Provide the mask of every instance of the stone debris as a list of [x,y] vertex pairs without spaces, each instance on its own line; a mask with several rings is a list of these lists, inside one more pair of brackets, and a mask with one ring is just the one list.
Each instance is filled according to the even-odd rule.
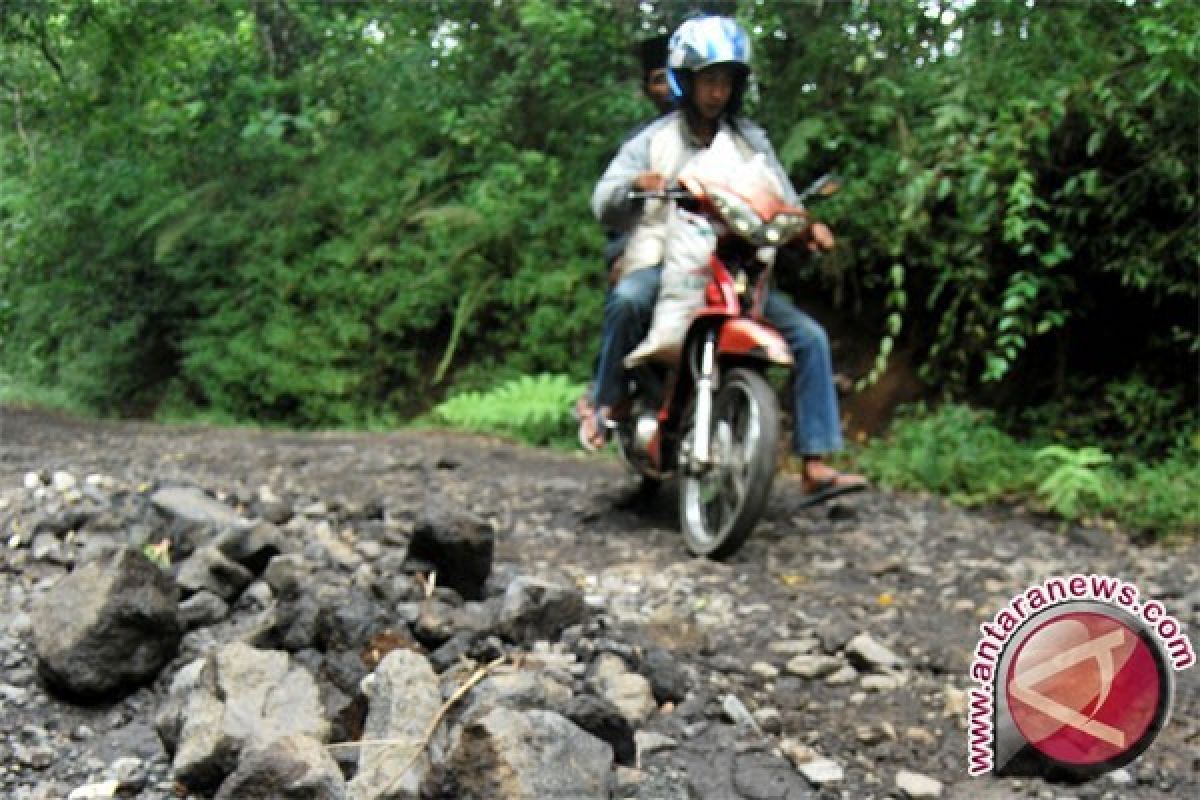
[[941,797],[943,790],[943,785],[940,781],[925,775],[901,769],[896,775],[895,780],[896,787],[910,800],[926,800]]
[[[635,800],[795,800],[813,797],[1050,797],[1063,792],[1041,779],[965,779],[962,759],[969,659],[979,629],[1011,592],[1047,576],[1081,569],[1126,576],[1164,599],[1183,625],[1200,626],[1200,557],[1122,541],[1072,541],[1026,516],[995,519],[923,499],[867,493],[834,515],[799,508],[786,475],[777,486],[762,527],[727,564],[687,557],[665,509],[619,510],[612,501],[621,478],[605,464],[472,439],[208,433],[198,438],[131,428],[118,438],[102,432],[22,442],[22,429],[0,441],[0,797],[16,800],[203,797],[353,800],[543,798]],[[1133,767],[1070,789],[1079,800],[1200,795],[1194,757],[1195,727],[1171,725]],[[1174,720],[1200,719],[1195,670],[1180,672]]]

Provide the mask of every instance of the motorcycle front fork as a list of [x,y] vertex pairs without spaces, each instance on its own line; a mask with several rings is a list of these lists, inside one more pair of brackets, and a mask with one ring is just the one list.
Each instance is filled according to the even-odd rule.
[[716,333],[711,331],[706,334],[700,361],[700,369],[695,381],[696,391],[692,451],[689,455],[687,467],[693,472],[699,472],[711,464],[711,423],[716,379],[715,370]]

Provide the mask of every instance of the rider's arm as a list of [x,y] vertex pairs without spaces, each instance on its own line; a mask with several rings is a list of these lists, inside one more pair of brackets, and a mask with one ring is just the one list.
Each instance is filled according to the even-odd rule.
[[624,143],[595,187],[591,201],[592,211],[605,227],[620,230],[630,230],[635,226],[642,212],[643,200],[630,198],[628,193],[634,188],[638,176],[651,170],[650,144],[653,133],[659,128],[658,124],[652,123],[644,128],[635,136]]

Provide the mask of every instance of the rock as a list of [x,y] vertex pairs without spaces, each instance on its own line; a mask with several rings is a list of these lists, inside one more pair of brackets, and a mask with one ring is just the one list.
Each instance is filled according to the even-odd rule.
[[346,796],[345,782],[337,764],[319,741],[303,735],[291,735],[275,739],[264,745],[257,744],[246,749],[243,753],[237,768],[221,785],[213,800],[343,800]]
[[332,651],[355,650],[363,648],[374,633],[386,629],[390,623],[390,614],[361,589],[330,589],[319,591],[317,595],[321,610],[318,617],[317,640],[322,648]]
[[639,670],[650,682],[655,699],[659,704],[682,701],[687,695],[691,683],[683,666],[667,651],[659,647],[650,647],[641,661]]
[[780,751],[798,768],[803,765],[824,758],[810,746],[795,738],[786,737],[780,741]]
[[477,685],[468,697],[467,706],[461,713],[461,719],[468,722],[473,721],[496,707],[502,707],[517,711],[538,710],[553,710],[561,713],[568,710],[573,696],[569,681],[545,670],[511,670],[502,668],[493,672]]
[[466,510],[451,508],[444,498],[432,495],[427,502],[421,517],[417,520],[409,547],[409,557],[427,562],[437,570],[437,584],[454,588],[466,599],[481,600],[484,595],[484,586],[492,567],[495,535],[491,523]]
[[176,778],[190,788],[203,789],[215,787],[237,767],[239,754],[247,747],[264,747],[275,739],[293,734],[302,734],[323,742],[329,737],[329,723],[324,717],[316,682],[304,668],[293,666],[287,652],[256,650],[242,643],[234,643],[222,647],[206,658],[180,708],[178,748],[174,754],[173,769]]
[[566,705],[563,713],[572,722],[586,732],[608,743],[612,748],[616,762],[627,766],[638,763],[638,749],[633,728],[627,718],[610,702],[602,698],[589,694],[572,697]]
[[303,587],[307,589],[307,582],[311,579],[316,567],[303,554],[295,553],[288,553],[275,556],[270,559],[263,573],[263,579],[277,596],[290,594]]
[[922,800],[928,798],[937,798],[941,796],[943,789],[942,782],[922,774],[901,769],[896,775],[896,786],[904,795],[912,800]]
[[225,556],[241,565],[255,575],[261,574],[273,558],[285,552],[289,549],[285,534],[275,525],[266,521],[261,521],[250,527],[238,526],[227,529],[213,543]]
[[804,678],[815,679],[829,676],[843,666],[843,662],[836,657],[818,654],[814,655],[805,654],[799,655],[788,661],[786,668],[788,672]]
[[876,641],[868,633],[860,633],[848,642],[845,647],[846,657],[859,669],[879,671],[896,668],[902,665],[902,660],[886,647]]
[[817,758],[797,766],[799,773],[812,785],[819,788],[829,784],[842,782],[845,776],[843,767],[832,759],[824,758]]
[[721,697],[721,706],[726,718],[740,729],[754,731],[761,734],[761,730],[753,716],[739,698],[731,693]]
[[825,677],[825,683],[830,686],[843,686],[855,682],[859,677],[859,672],[852,665],[846,664]]
[[646,757],[661,752],[674,749],[678,746],[678,742],[671,737],[651,731],[639,731],[635,734],[636,754],[637,752],[636,763],[642,765]]
[[157,509],[171,517],[192,523],[212,525],[218,527],[245,527],[248,523],[236,510],[213,498],[199,489],[184,487],[171,487],[158,490],[151,495],[150,501]]
[[214,624],[225,618],[229,613],[229,605],[220,597],[207,590],[201,590],[179,604],[179,619],[185,629],[189,630]]
[[348,786],[347,796],[353,800],[416,800],[433,764],[426,749],[425,735],[442,702],[437,676],[423,656],[409,650],[399,649],[389,653],[364,684],[369,706],[363,737],[365,742],[360,748],[358,773]]
[[709,652],[712,647],[712,638],[707,629],[685,611],[668,605],[657,608],[643,624],[645,632],[659,647],[672,652]]
[[234,600],[249,583],[254,579],[254,575],[247,569],[229,558],[215,546],[207,546],[196,550],[180,564],[176,580],[180,587],[189,593],[205,590],[211,592],[227,602]]
[[649,681],[640,674],[629,672],[606,678],[602,684],[601,695],[618,710],[634,729],[646,722],[658,709]]
[[737,793],[735,796],[749,800],[789,800],[802,798],[809,794],[809,790],[801,778],[786,761],[776,756],[763,752],[747,752],[736,755],[733,765],[733,786]]
[[448,766],[447,779],[442,788],[442,796],[465,800],[546,800],[550,798],[570,798],[574,800],[609,800],[608,781],[613,762],[612,749],[608,744],[587,733],[557,713],[545,711],[518,712],[507,709],[495,709],[465,728]]
[[522,576],[512,581],[505,591],[496,620],[496,629],[513,642],[528,642],[540,639],[551,640],[557,638],[563,629],[582,622],[586,616],[582,593],[575,588],[532,577]]
[[115,797],[121,783],[115,779],[110,779],[104,781],[85,785],[72,790],[66,800],[104,800]]
[[363,560],[347,540],[352,538],[350,530],[336,533],[328,520],[322,519],[314,523],[296,522],[301,518],[296,518],[289,525],[289,529],[304,531],[307,539],[304,554],[313,560],[348,572],[352,571],[362,564]]
[[31,556],[36,561],[64,565],[71,561],[63,547],[62,543],[57,535],[49,533],[36,533],[30,545]]
[[771,664],[766,662],[758,661],[751,665],[750,670],[755,675],[767,680],[775,679],[779,674],[779,669]]
[[760,730],[767,734],[778,734],[782,732],[783,726],[783,721],[781,713],[778,709],[770,708],[760,708],[753,713],[754,720]]
[[182,631],[177,614],[177,589],[169,577],[136,550],[125,548],[109,561],[88,563],[66,576],[35,604],[32,619],[39,674],[54,688],[82,697],[100,697],[150,681],[176,652]]
[[902,674],[890,674],[886,675],[868,675],[863,677],[860,682],[860,685],[864,690],[872,692],[884,692],[893,691],[904,685],[905,679]]

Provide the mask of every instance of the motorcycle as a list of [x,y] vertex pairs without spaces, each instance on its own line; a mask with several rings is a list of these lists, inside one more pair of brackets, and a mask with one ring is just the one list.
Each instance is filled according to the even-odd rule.
[[[708,261],[702,305],[692,313],[681,342],[666,363],[644,363],[629,370],[628,412],[608,423],[621,457],[642,482],[637,493],[644,497],[654,493],[662,482],[678,475],[680,528],[690,553],[716,559],[733,554],[747,539],[765,508],[775,476],[781,424],[778,400],[765,375],[769,366],[791,367],[793,360],[786,341],[762,319],[776,249],[804,237],[812,221],[807,211],[785,204],[777,187],[760,180],[754,185],[739,183],[736,172],[719,181],[697,175],[680,175],[677,187],[661,192],[633,192],[630,196],[675,201],[679,207],[710,221],[717,239]],[[831,194],[838,189],[837,180],[827,174],[801,193],[800,200]]]

